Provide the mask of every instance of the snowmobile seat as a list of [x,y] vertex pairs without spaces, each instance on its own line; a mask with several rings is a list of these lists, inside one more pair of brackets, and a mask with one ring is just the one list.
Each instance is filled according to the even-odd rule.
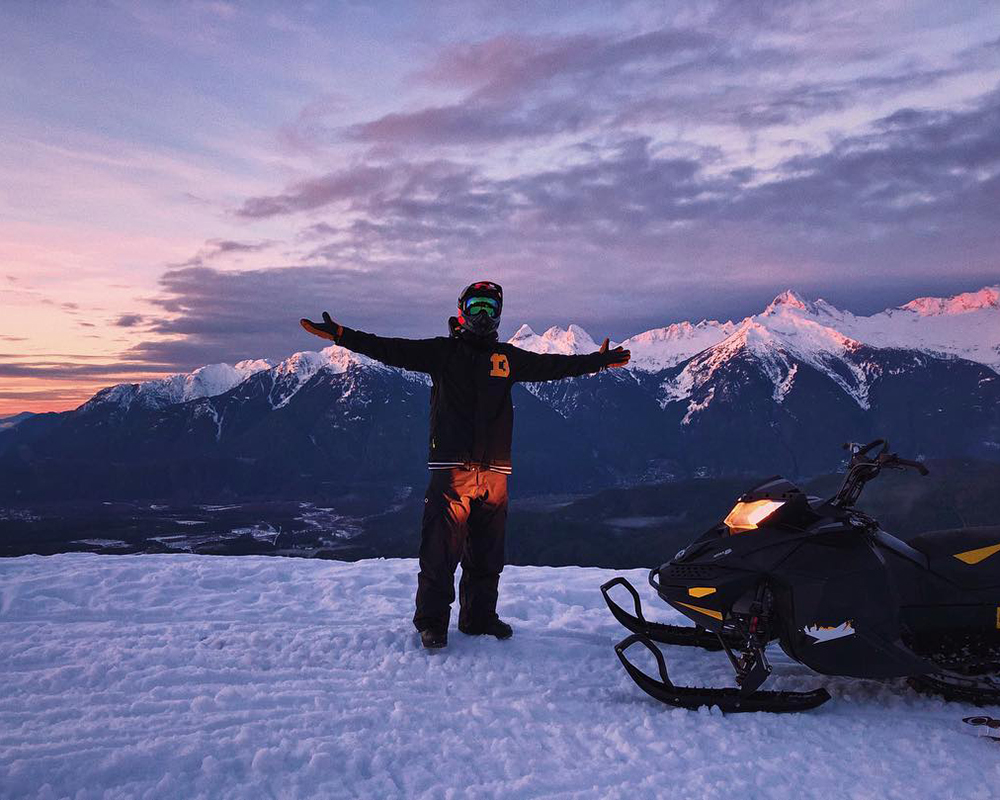
[[931,531],[920,534],[909,540],[908,544],[928,557],[931,571],[964,588],[977,589],[1000,587],[1000,525]]

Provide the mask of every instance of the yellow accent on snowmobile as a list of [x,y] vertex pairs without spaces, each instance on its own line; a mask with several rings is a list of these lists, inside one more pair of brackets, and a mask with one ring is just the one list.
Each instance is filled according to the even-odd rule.
[[697,606],[677,601],[674,601],[679,605],[684,606],[697,612],[718,620],[722,621],[723,617],[722,613],[718,611]]
[[955,558],[969,565],[974,565],[979,563],[994,554],[1000,552],[1000,544],[994,545],[954,554]]
[[716,588],[712,587],[693,587],[688,589],[688,594],[692,597],[699,598],[713,594],[716,592]]

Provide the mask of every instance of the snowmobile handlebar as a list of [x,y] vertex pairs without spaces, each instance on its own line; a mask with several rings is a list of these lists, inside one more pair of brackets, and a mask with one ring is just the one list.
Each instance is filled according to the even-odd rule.
[[[923,463],[916,461],[902,458],[896,454],[889,452],[889,443],[883,439],[877,439],[865,445],[851,442],[845,443],[844,448],[851,452],[850,468],[862,464],[881,467],[898,468],[909,468],[916,469],[922,476],[930,473]],[[868,454],[879,445],[883,449],[873,458],[868,458]]]
[[901,458],[892,454],[883,466],[887,466],[891,468],[908,468],[915,469],[922,476],[928,476],[929,470],[923,463],[916,461]]
[[852,464],[857,460],[863,459],[871,450],[879,446],[883,446],[883,453],[888,449],[888,443],[883,439],[877,439],[865,445],[861,445],[860,443],[848,442],[843,445],[844,449],[850,451],[852,456]]
[[[846,443],[843,447],[852,453],[847,473],[840,491],[832,500],[832,504],[844,508],[852,507],[857,501],[866,483],[878,476],[883,468],[898,469],[914,469],[924,476],[929,474],[927,467],[920,462],[902,458],[895,454],[889,452],[889,443],[883,439],[876,439],[868,444]],[[882,449],[874,456],[868,456],[879,445]]]

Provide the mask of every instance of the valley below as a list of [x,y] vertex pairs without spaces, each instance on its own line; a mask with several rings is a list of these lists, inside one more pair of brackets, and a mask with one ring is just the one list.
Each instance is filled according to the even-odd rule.
[[[419,549],[423,486],[358,486],[334,499],[186,504],[163,502],[104,501],[38,504],[0,507],[0,556],[86,552],[107,554],[188,553],[211,555],[268,555],[353,561],[366,558],[416,557]],[[725,516],[739,495],[767,476],[744,475],[721,478],[704,478],[625,486],[578,494],[513,494],[507,529],[507,562],[513,564],[547,566],[577,565],[610,568],[633,568],[657,566]],[[886,472],[867,489],[859,506],[879,519],[884,529],[904,539],[929,530],[991,525],[1000,517],[1000,463],[970,460],[931,460],[929,477],[921,478],[908,473]],[[842,476],[833,473],[800,482],[804,492],[824,498],[836,492]]]

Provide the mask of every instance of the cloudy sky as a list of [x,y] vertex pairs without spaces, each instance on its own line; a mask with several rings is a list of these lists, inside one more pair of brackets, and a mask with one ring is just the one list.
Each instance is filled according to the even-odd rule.
[[504,330],[578,322],[596,336],[623,336],[677,320],[744,316],[788,286],[865,313],[925,294],[948,294],[998,282],[1000,264],[1000,4],[959,0],[696,2],[326,2],[255,4],[219,2],[44,2],[5,0],[0,15],[0,413],[73,407],[100,386],[242,358],[282,356],[319,345],[298,328],[297,319],[327,310],[347,325],[397,335],[437,335],[463,284],[484,277],[502,282],[508,294]]

